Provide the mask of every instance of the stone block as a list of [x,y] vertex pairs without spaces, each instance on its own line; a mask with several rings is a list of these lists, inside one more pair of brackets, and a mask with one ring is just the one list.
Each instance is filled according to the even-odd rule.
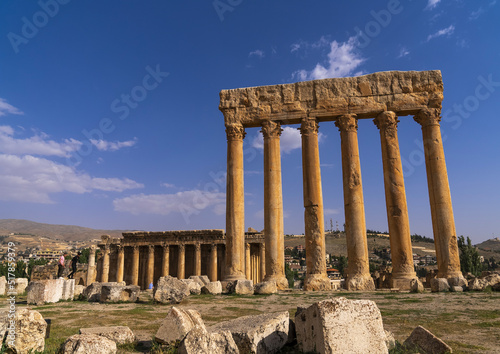
[[118,283],[103,283],[101,287],[100,302],[104,303],[117,302],[136,302],[138,298],[140,290],[139,286],[132,285],[128,286],[119,285]]
[[73,279],[62,279],[62,290],[61,299],[64,300],[73,300],[74,296],[75,286],[75,280]]
[[222,293],[222,286],[220,281],[215,281],[217,282],[210,282],[201,288],[201,292],[204,294],[219,295]]
[[15,338],[13,345],[12,346],[8,336],[6,342],[7,349],[15,353],[43,352],[45,347],[45,339],[47,324],[40,313],[37,311],[25,308],[18,308],[15,317]]
[[115,342],[105,337],[94,334],[75,334],[77,335],[70,336],[61,346],[58,353],[65,354],[85,354],[89,353],[96,354],[115,354],[117,351],[117,347]]
[[191,279],[195,281],[200,284],[201,288],[202,287],[210,282],[209,277],[205,275],[199,276],[192,275],[194,276],[190,276],[189,279]]
[[28,304],[33,304],[42,305],[45,303],[55,303],[61,300],[66,300],[69,298],[64,298],[63,295],[73,294],[74,280],[66,280],[59,278],[60,279],[55,279],[34,281],[30,282],[27,288],[27,300]]
[[235,294],[244,295],[253,295],[254,293],[253,281],[251,280],[237,280],[234,285],[234,292]]
[[409,337],[404,341],[404,346],[408,348],[416,348],[426,353],[438,354],[445,353],[452,353],[452,348],[445,343],[426,329],[421,326],[417,326],[413,331]]
[[187,284],[181,281],[174,277],[167,276],[159,278],[159,279],[153,293],[153,297],[156,302],[172,304],[179,303],[190,294],[189,288]]
[[431,282],[431,291],[434,292],[445,292],[450,290],[450,287],[447,279],[445,278],[432,278],[430,284]]
[[100,300],[102,284],[104,283],[94,282],[86,287],[83,292],[83,296],[87,299],[88,302],[99,302]]
[[255,294],[274,294],[278,292],[277,286],[275,281],[267,281],[255,284],[254,290]]
[[197,295],[201,294],[201,293],[202,281],[198,282],[198,279],[193,279],[189,278],[191,279],[182,279],[181,281],[188,285],[189,293],[193,295]]
[[26,278],[16,278],[15,281],[15,287],[17,295],[21,295],[25,292],[28,285],[28,279]]
[[6,295],[7,285],[7,281],[5,276],[1,276],[0,279],[0,296],[2,296]]
[[413,293],[423,293],[425,289],[424,290],[424,286],[420,280],[416,279],[412,279],[410,283],[410,291]]
[[133,343],[135,342],[135,335],[129,327],[125,326],[113,326],[111,327],[104,327],[82,328],[79,330],[79,334],[91,334],[101,336],[111,340],[117,344],[117,345]]
[[229,331],[219,332],[209,332],[203,327],[197,326],[192,329],[181,343],[179,348],[178,353],[183,354],[197,354],[201,353],[220,354],[238,354],[239,352],[238,348],[230,332]]
[[178,341],[182,341],[186,336],[195,326],[199,326],[205,329],[204,323],[199,313],[194,310],[184,310],[172,307],[167,315],[163,320],[155,336],[156,341],[163,344],[173,344]]
[[460,276],[461,277],[451,277],[447,279],[450,286],[459,286],[463,288],[465,288],[468,286],[468,282],[467,281],[464,277]]
[[85,288],[85,286],[83,285],[75,285],[74,296],[74,298],[78,298],[79,296],[79,295],[83,294],[83,292]]
[[463,292],[463,287],[459,286],[450,286],[450,292]]
[[287,312],[274,313],[251,316],[246,316],[217,324],[208,329],[212,332],[228,331],[231,332],[233,338],[238,348],[241,353],[276,353],[289,341],[289,313]]
[[349,300],[341,297],[318,302],[308,307],[298,307],[295,318],[296,333],[299,349],[304,352],[333,353],[387,353],[386,336],[383,326],[381,313],[373,301],[363,300]]

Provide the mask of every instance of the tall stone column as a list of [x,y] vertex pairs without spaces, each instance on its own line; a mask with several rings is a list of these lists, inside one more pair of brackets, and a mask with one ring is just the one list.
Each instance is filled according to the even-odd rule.
[[154,245],[149,245],[148,248],[147,270],[147,279],[146,283],[147,289],[154,281],[154,253],[155,249]]
[[264,243],[260,243],[259,246],[259,250],[260,254],[259,255],[260,263],[259,267],[260,273],[260,279],[258,280],[262,281],[264,279],[265,279],[266,272],[265,259],[265,245]]
[[392,261],[392,267],[393,267],[391,280],[393,288],[399,288],[405,290],[410,289],[410,280],[417,278],[414,269],[410,230],[403,173],[397,131],[398,118],[394,112],[387,111],[381,113],[375,118],[374,122],[380,131],[386,203]]
[[195,245],[195,255],[194,259],[195,265],[195,275],[200,276],[201,274],[201,244],[197,243]]
[[163,245],[162,262],[161,275],[162,277],[170,275],[169,274],[169,256],[170,250],[169,245]]
[[124,277],[124,247],[120,244],[117,249],[117,264],[116,281],[118,282],[122,282]]
[[460,264],[458,247],[448,178],[439,121],[440,123],[441,118],[439,109],[425,109],[417,113],[414,118],[422,127],[426,167],[431,211],[434,237],[438,267],[438,277],[454,280],[453,285],[463,282],[463,276],[460,269]]
[[246,272],[246,279],[250,280],[251,278],[251,250],[250,245],[251,244],[247,243],[245,245],[245,260],[246,264],[245,268]]
[[92,284],[95,280],[95,272],[96,268],[95,261],[95,256],[96,248],[93,244],[90,248],[89,255],[87,271],[87,281],[86,285],[88,286]]
[[369,264],[364,206],[360,163],[358,146],[357,129],[358,128],[356,115],[351,114],[341,116],[334,122],[339,129],[341,137],[341,145],[344,199],[345,209],[345,228],[347,244],[348,258],[348,273],[347,290],[374,290],[375,286],[369,271]]
[[210,273],[209,277],[211,282],[213,282],[217,281],[217,244],[212,244],[210,250]]
[[139,285],[139,259],[140,255],[139,250],[139,246],[135,245],[137,246],[132,246],[133,251],[132,262],[132,285]]
[[108,245],[106,245],[103,250],[103,258],[102,273],[101,282],[108,282],[109,278],[110,255],[110,249]]
[[304,216],[305,224],[306,260],[307,269],[304,284],[304,290],[327,290],[331,289],[330,282],[327,276],[326,269],[326,254],[324,228],[323,202],[322,193],[318,138],[318,125],[315,119],[303,119],[300,130],[302,137],[302,156],[303,178],[303,192],[305,212]]
[[178,247],[178,275],[178,279],[184,279],[185,277],[185,245],[183,244],[179,244]]
[[285,276],[284,265],[284,237],[283,214],[282,189],[281,168],[280,143],[280,137],[282,130],[280,124],[270,121],[263,122],[261,133],[262,132],[264,139],[264,228],[266,248],[265,260],[267,269],[265,281],[275,281],[278,288],[282,290],[288,288],[288,283]]
[[244,213],[244,183],[243,156],[243,141],[245,134],[244,129],[242,125],[229,125],[226,127],[227,141],[227,176],[226,199],[226,246],[225,261],[226,263],[225,280],[230,281],[245,278],[245,236]]

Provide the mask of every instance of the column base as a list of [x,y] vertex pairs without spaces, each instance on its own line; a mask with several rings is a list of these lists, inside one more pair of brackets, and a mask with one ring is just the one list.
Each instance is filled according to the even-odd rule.
[[275,281],[278,290],[284,290],[289,288],[289,284],[287,278],[284,276],[266,276],[263,281],[264,282],[271,281]]
[[307,291],[326,291],[331,290],[331,283],[330,279],[325,275],[327,274],[306,274],[306,278],[304,282],[304,290]]
[[392,277],[391,280],[391,288],[398,288],[401,290],[411,290],[411,282],[414,278],[418,280],[418,278],[415,274],[414,276],[400,276]]
[[246,276],[243,274],[234,274],[232,275],[227,275],[223,281],[232,282],[230,281],[242,280],[246,280]]
[[366,276],[357,275],[359,276],[349,277],[347,280],[347,285],[346,283],[347,290],[352,291],[371,291],[375,290],[375,285],[373,279],[370,275],[364,275]]

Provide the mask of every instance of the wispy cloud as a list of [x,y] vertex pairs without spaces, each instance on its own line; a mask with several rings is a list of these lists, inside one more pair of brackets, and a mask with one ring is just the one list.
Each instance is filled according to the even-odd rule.
[[335,215],[340,213],[340,209],[325,208],[324,211],[324,215]]
[[[301,136],[300,131],[296,128],[285,126],[282,133],[280,140],[280,148],[281,152],[286,154],[296,149],[301,148]],[[263,138],[262,133],[259,132],[252,140],[252,147],[263,150],[264,146]],[[325,135],[319,131],[318,136],[318,141],[321,142],[325,139]]]
[[442,29],[432,34],[427,37],[427,41],[429,41],[432,39],[442,36],[449,36],[454,33],[455,27],[454,25],[450,25],[449,27]]
[[14,114],[21,115],[24,113],[20,111],[20,110],[13,106],[6,102],[8,101],[4,100],[6,99],[0,98],[0,116],[4,116],[8,114]]
[[175,188],[175,185],[173,184],[167,183],[163,183],[160,185],[166,188]]
[[410,54],[409,50],[405,47],[402,47],[400,50],[398,57],[399,58],[400,58],[404,57]]
[[265,55],[265,54],[263,50],[258,49],[253,51],[252,50],[249,54],[249,57],[255,56],[259,58],[263,58]]
[[441,0],[428,0],[428,5],[427,3],[426,9],[432,10],[433,9],[439,4]]
[[113,142],[102,140],[100,140],[90,139],[90,141],[98,150],[103,151],[116,151],[122,148],[126,147],[130,147],[134,146],[137,142],[137,137],[132,140],[124,141],[120,142],[120,141]]
[[476,10],[470,13],[469,20],[472,21],[477,19],[486,12],[486,10],[495,5],[497,1],[496,0],[489,2],[486,6],[486,8],[482,6],[481,6]]

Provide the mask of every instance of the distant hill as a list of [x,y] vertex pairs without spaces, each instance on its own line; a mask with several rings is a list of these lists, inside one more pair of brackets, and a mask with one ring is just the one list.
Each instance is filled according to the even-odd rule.
[[480,249],[488,251],[500,251],[500,238],[496,237],[498,238],[490,239],[488,240],[476,245],[474,245]]
[[128,230],[105,230],[93,229],[79,226],[69,225],[57,225],[33,222],[32,221],[17,219],[0,219],[0,235],[8,235],[12,233],[32,234],[41,237],[47,237],[53,239],[57,239],[69,241],[85,241],[98,238],[102,235],[106,234],[115,237],[121,237],[122,232],[131,232]]

